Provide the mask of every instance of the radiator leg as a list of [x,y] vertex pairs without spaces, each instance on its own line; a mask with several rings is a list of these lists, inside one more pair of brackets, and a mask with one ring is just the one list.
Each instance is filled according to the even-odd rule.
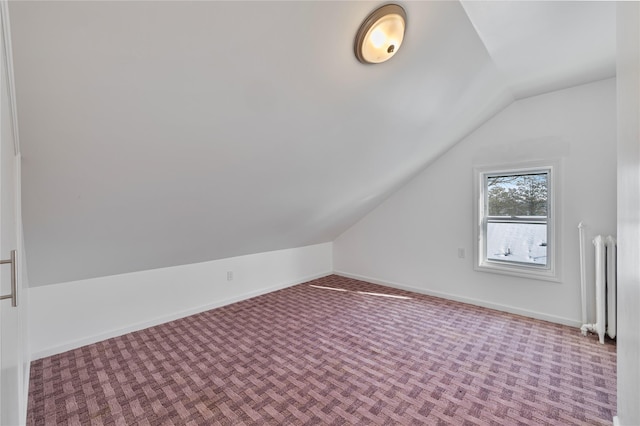
[[597,331],[596,332],[597,329],[596,324],[583,324],[580,329],[583,336],[586,336],[588,332],[591,332],[596,333]]

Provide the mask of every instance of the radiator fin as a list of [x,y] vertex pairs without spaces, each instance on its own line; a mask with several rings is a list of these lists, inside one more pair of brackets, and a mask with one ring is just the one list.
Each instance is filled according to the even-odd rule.
[[598,235],[593,241],[595,248],[595,280],[596,322],[593,324],[584,324],[582,330],[585,335],[587,330],[598,334],[600,343],[604,343],[605,333],[611,338],[616,338],[617,293],[616,262],[616,240],[611,236],[605,237]]

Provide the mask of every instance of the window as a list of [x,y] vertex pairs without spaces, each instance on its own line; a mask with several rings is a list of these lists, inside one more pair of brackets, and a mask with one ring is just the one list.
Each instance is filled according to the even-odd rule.
[[477,260],[476,269],[482,271],[508,274],[548,280],[557,280],[556,260],[557,246],[555,235],[556,229],[554,209],[555,208],[554,171],[557,167],[552,165],[541,165],[516,169],[485,169],[476,171],[476,185],[479,204],[476,225],[478,235]]

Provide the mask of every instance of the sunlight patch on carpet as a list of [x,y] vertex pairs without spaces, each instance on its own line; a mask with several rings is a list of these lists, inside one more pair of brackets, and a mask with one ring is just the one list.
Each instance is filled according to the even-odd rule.
[[313,285],[308,285],[311,287],[321,289],[331,290],[336,291],[347,292],[348,290],[340,288],[336,288],[323,286]]
[[369,292],[359,291],[356,293],[360,294],[367,295],[385,297],[398,299],[407,300],[413,299],[411,297],[396,295],[379,293]]

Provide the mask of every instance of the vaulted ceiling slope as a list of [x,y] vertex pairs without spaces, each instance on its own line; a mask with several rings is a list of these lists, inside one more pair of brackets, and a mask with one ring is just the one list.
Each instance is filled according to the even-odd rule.
[[[353,37],[363,19],[379,2],[69,2],[12,2],[10,6],[20,139],[23,158],[23,220],[31,286],[43,285],[331,241],[463,136],[518,97],[615,75],[615,6],[596,3],[506,5],[498,3],[405,2],[409,25],[402,49],[390,62],[374,66],[361,65],[353,56]],[[592,52],[592,40],[605,40]]]

